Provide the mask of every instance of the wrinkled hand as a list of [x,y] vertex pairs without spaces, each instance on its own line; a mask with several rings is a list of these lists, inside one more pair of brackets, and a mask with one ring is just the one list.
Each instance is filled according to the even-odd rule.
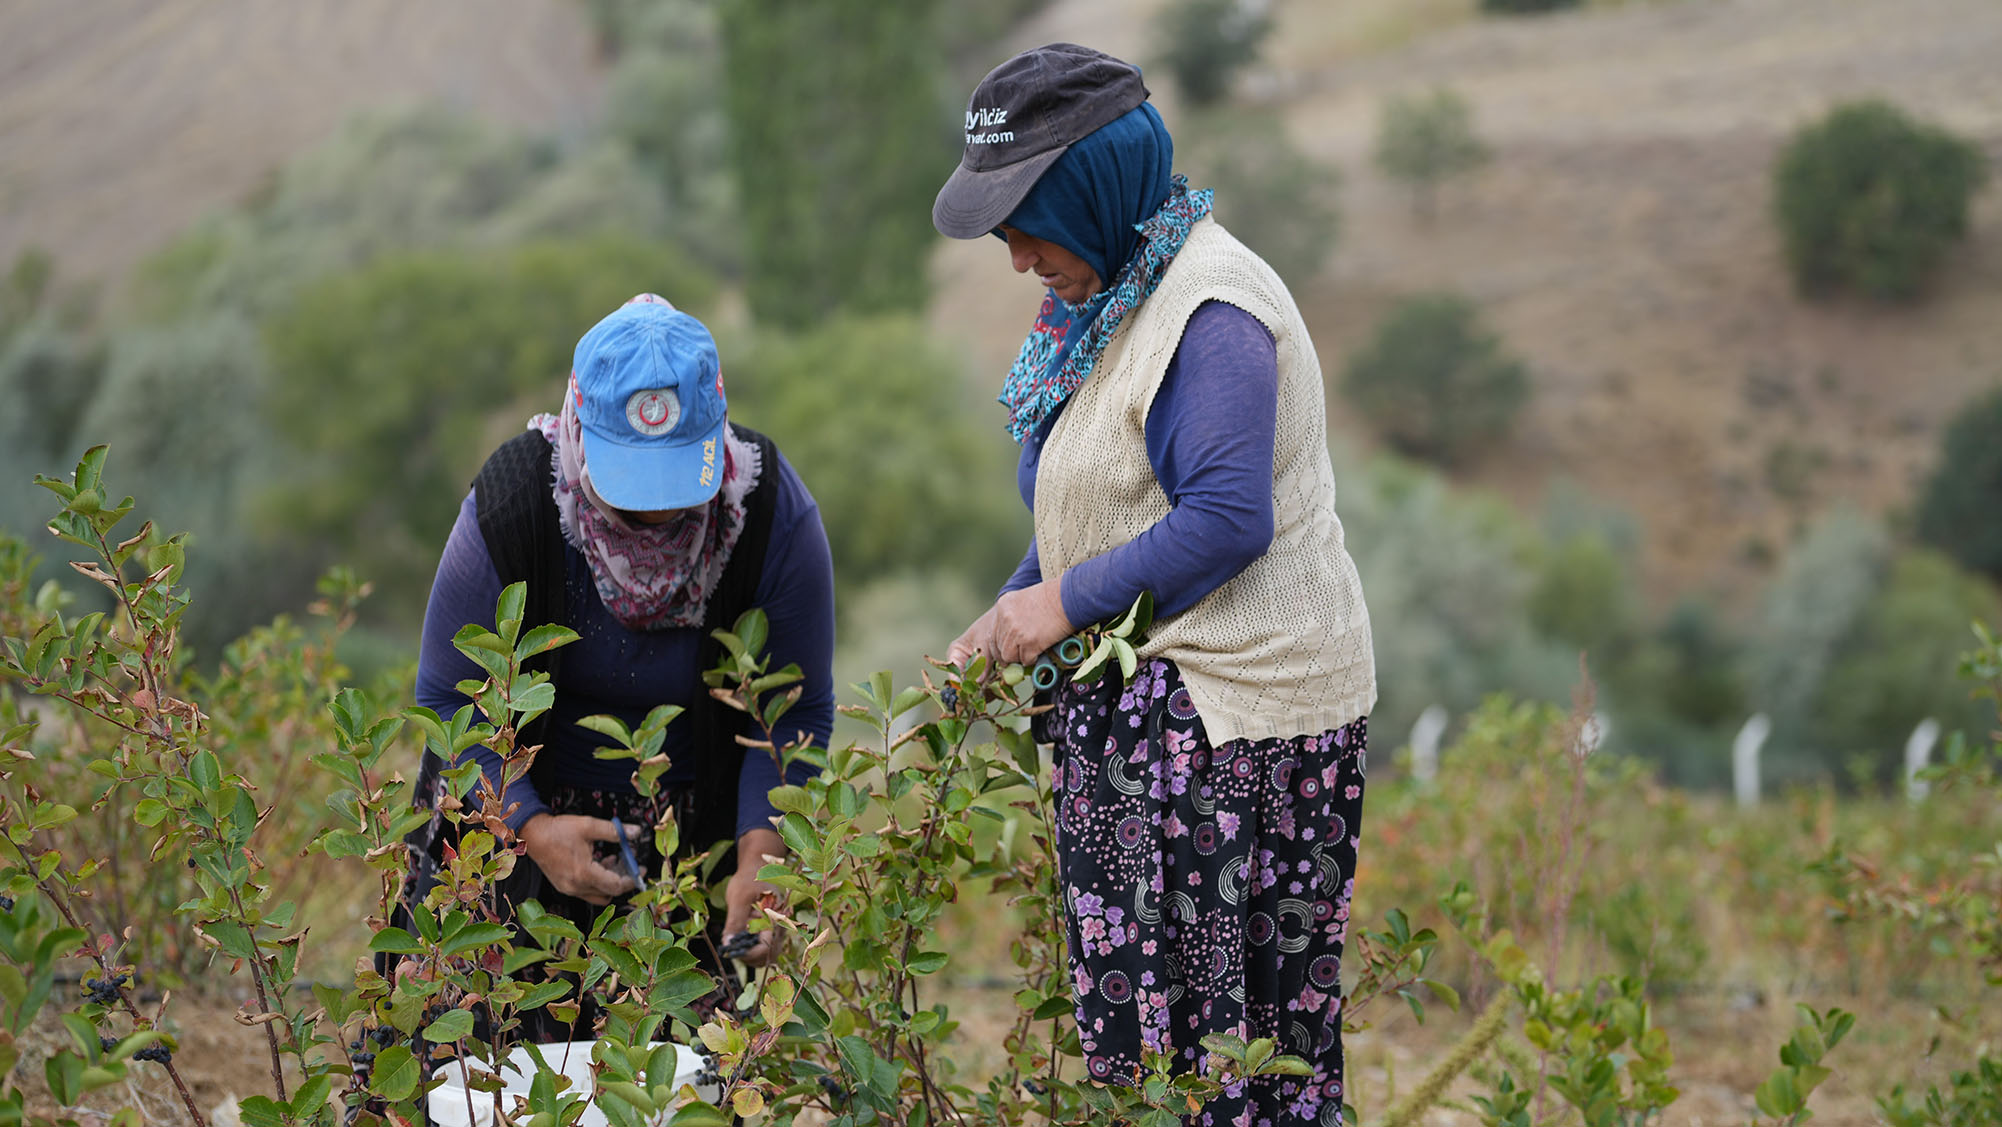
[[[737,845],[737,868],[727,883],[725,892],[726,912],[723,934],[727,948],[731,938],[746,933],[754,912],[762,914],[759,901],[767,893],[777,894],[772,886],[756,879],[756,874],[769,861],[782,860],[787,854],[787,850],[776,830],[751,828],[739,837]],[[778,933],[775,929],[755,933],[756,942],[736,957],[749,966],[764,966],[775,956]]]
[[519,836],[531,858],[551,884],[560,892],[602,907],[615,897],[635,890],[631,876],[595,861],[592,846],[593,842],[617,842],[618,834],[610,820],[580,815],[557,815],[544,813],[533,816],[522,826]]
[[948,648],[948,659],[950,663],[963,666],[977,653],[984,653],[992,657],[996,652],[994,637],[994,624],[999,604],[981,615]]
[[996,657],[1005,662],[1027,663],[1035,660],[1043,652],[1075,631],[1062,608],[1060,580],[1043,582],[1002,595],[991,612],[994,616],[993,635]]

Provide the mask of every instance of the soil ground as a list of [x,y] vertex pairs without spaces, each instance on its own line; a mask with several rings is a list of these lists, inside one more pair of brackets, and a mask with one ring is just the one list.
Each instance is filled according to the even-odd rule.
[[475,19],[460,5],[399,3],[394,0],[91,0],[87,4],[25,0],[0,5],[0,265],[31,245],[55,254],[62,278],[109,282],[196,218],[248,195],[283,160],[317,143],[358,109],[431,99],[473,109],[499,122],[547,130],[576,126],[594,111],[603,80],[580,5],[557,0],[483,0]]

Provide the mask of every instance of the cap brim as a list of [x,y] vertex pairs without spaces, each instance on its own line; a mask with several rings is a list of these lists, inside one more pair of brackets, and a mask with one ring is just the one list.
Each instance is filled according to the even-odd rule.
[[1069,146],[1062,146],[1003,167],[981,171],[971,169],[962,161],[938,193],[933,210],[934,225],[941,234],[957,239],[975,239],[990,234],[1015,210],[1044,172],[1060,158]]
[[719,491],[725,467],[723,432],[728,423],[721,420],[710,432],[676,445],[627,446],[583,428],[584,462],[591,486],[605,503],[624,511],[645,512],[690,508],[707,503]]

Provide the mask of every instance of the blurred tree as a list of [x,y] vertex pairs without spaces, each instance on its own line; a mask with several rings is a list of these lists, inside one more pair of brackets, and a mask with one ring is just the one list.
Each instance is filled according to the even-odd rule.
[[0,283],[0,345],[4,345],[14,332],[27,323],[41,308],[49,292],[54,272],[53,260],[45,251],[32,247],[20,252]]
[[1004,59],[996,53],[998,44],[1005,41],[1009,32],[1049,5],[1050,0],[940,0],[939,31],[941,50],[951,62],[953,97],[971,90],[986,73]]
[[192,314],[233,311],[256,320],[286,306],[302,286],[330,274],[364,265],[379,255],[446,246],[493,246],[525,239],[614,230],[630,240],[658,236],[662,210],[657,193],[636,163],[612,160],[566,172],[561,148],[509,133],[469,115],[433,106],[357,115],[325,143],[285,165],[245,207],[206,220],[142,264],[135,277],[134,304],[141,317],[157,323]]
[[1993,704],[1971,698],[1954,674],[1970,641],[1969,623],[2002,619],[2002,601],[1990,586],[1956,566],[1950,558],[1936,552],[1917,550],[1901,554],[1890,567],[1887,580],[1862,613],[1820,687],[1814,710],[1816,743],[1832,752],[1863,754],[1878,767],[1877,780],[1888,784],[1901,777],[1903,743],[1919,721],[1932,716],[1949,731],[1960,729],[1977,736],[1993,728],[1997,715]]
[[737,193],[744,218],[750,304],[761,322],[795,328],[811,325],[838,308],[864,312],[919,308],[927,296],[926,262],[936,236],[928,220],[931,201],[956,159],[958,110],[947,108],[936,41],[937,0],[824,0],[810,5],[787,0],[740,0],[722,7],[726,95]]
[[1523,14],[1545,12],[1582,6],[1585,0],[1481,0],[1481,10],[1485,12],[1507,14]]
[[1632,638],[1638,613],[1629,579],[1630,565],[1602,535],[1583,533],[1543,545],[1537,561],[1534,583],[1526,603],[1531,623],[1542,635],[1588,653],[1601,668],[1615,655],[1609,651]]
[[1185,102],[1192,107],[1206,107],[1225,101],[1241,70],[1256,60],[1273,25],[1265,0],[1173,0],[1155,16],[1156,49],[1161,65],[1168,70]]
[[1474,132],[1471,107],[1458,92],[1441,86],[1427,93],[1399,95],[1385,104],[1380,115],[1375,154],[1376,164],[1388,175],[1410,188],[1414,215],[1428,226],[1435,219],[1437,191],[1443,182],[1482,166],[1492,155]]
[[1839,509],[1822,518],[1787,553],[1766,596],[1747,654],[1749,706],[1771,716],[1775,736],[1766,760],[1775,766],[1769,778],[1828,770],[1832,763],[1828,750],[1812,744],[1818,730],[1811,712],[1822,694],[1823,684],[1842,647],[1878,592],[1889,554],[1889,540],[1879,523],[1850,509]]
[[1945,551],[1967,567],[2002,581],[2002,386],[1964,406],[1942,434],[1940,461],[1920,498],[1917,525],[1918,538]]
[[1950,244],[1966,235],[1970,201],[1987,176],[1986,159],[1979,147],[1944,130],[1920,123],[1889,103],[1873,100],[1845,104],[1794,135],[1775,165],[1772,207],[1798,289],[1809,296],[1848,286],[1880,300],[1915,296]]
[[34,474],[64,474],[87,443],[77,443],[78,425],[100,383],[104,366],[103,344],[80,332],[63,326],[46,316],[37,316],[17,326],[0,325],[0,403],[7,405],[0,412],[0,530],[11,530],[25,538],[48,518],[48,493],[32,484]]
[[1686,597],[1634,648],[1611,663],[1594,663],[1604,672],[1618,748],[1656,763],[1666,781],[1682,786],[1711,787],[1726,785],[1729,779],[1728,747],[1731,738],[1747,716],[1741,643],[1726,631],[1710,604]]
[[[240,314],[221,313],[160,326],[127,326],[111,332],[102,383],[78,422],[72,447],[108,443],[121,480],[144,482],[144,514],[163,528],[188,531],[199,550],[191,552],[186,582],[192,591],[209,595],[210,606],[186,634],[191,648],[211,655],[252,625],[299,604],[299,591],[310,591],[315,570],[295,547],[252,516],[260,489],[284,466],[286,454],[263,418],[266,364],[256,328]],[[326,399],[311,405],[315,416],[329,424],[340,415]]]
[[271,322],[266,336],[273,368],[267,418],[294,450],[268,502],[274,523],[317,538],[380,584],[380,614],[410,614],[421,609],[437,554],[476,469],[492,443],[519,428],[530,414],[557,407],[575,343],[586,330],[636,292],[654,291],[699,313],[713,295],[713,282],[671,246],[625,239],[597,238],[526,245],[506,252],[435,251],[385,257],[365,269],[317,282]]
[[1531,625],[1525,606],[1534,581],[1525,563],[1535,553],[1535,531],[1498,499],[1455,493],[1438,473],[1421,466],[1383,459],[1341,474],[1340,512],[1346,544],[1361,577],[1373,621],[1385,625],[1374,636],[1380,700],[1372,710],[1372,726],[1384,735],[1378,749],[1388,754],[1403,742],[1420,711],[1435,703],[1464,715],[1491,692],[1511,692],[1529,699],[1566,700],[1578,670],[1576,650],[1540,639]]
[[1028,518],[1013,489],[1013,448],[1001,428],[980,425],[964,394],[965,381],[949,353],[927,337],[921,323],[904,316],[840,317],[796,338],[763,333],[733,366],[727,356],[733,418],[766,432],[776,441],[818,499],[832,550],[838,589],[844,596],[872,578],[903,572],[957,571],[991,593],[1012,570],[1029,544]]
[[1178,160],[1197,187],[1215,188],[1217,219],[1292,284],[1302,283],[1320,271],[1336,244],[1341,222],[1335,199],[1339,183],[1339,169],[1306,156],[1289,138],[1279,117],[1269,111],[1222,108],[1190,116],[1178,134]]
[[666,214],[665,231],[715,268],[733,271],[741,267],[740,220],[729,165],[729,128],[724,106],[724,75],[720,22],[714,0],[656,0],[642,5],[623,0],[614,7],[629,11],[617,17],[620,59],[610,75],[605,123],[607,133],[626,144],[659,187]]
[[1450,464],[1460,460],[1479,444],[1506,433],[1531,393],[1528,377],[1521,363],[1505,353],[1498,338],[1482,326],[1472,302],[1456,295],[1436,294],[1405,299],[1383,320],[1370,344],[1351,359],[1343,378],[1344,393],[1399,450]]

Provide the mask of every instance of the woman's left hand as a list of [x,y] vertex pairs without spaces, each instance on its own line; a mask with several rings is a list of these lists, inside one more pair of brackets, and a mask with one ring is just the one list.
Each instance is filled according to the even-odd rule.
[[[757,874],[769,861],[783,859],[788,852],[778,832],[771,829],[749,829],[739,837],[737,845],[737,868],[725,886],[726,912],[723,934],[726,944],[734,937],[746,932],[755,912],[761,914],[760,900],[767,893],[778,895],[773,887],[757,879]],[[769,963],[775,955],[778,935],[776,929],[756,933],[756,943],[736,958],[755,968]]]
[[995,604],[993,634],[1000,661],[1026,663],[1032,661],[1063,638],[1075,632],[1064,611],[1061,598],[1061,579],[1039,583],[1004,594]]

